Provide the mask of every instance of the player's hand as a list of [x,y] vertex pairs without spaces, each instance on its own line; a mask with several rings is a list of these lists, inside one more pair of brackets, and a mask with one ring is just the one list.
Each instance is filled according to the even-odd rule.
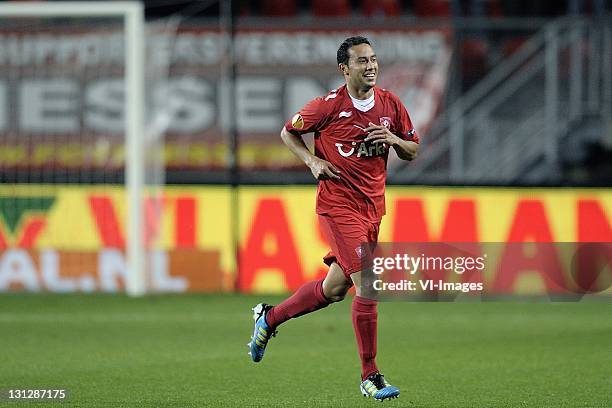
[[397,136],[390,132],[390,130],[384,126],[380,125],[375,125],[374,123],[370,122],[368,126],[365,130],[368,134],[364,140],[365,142],[369,141],[376,144],[381,143],[386,144],[390,146],[397,144],[399,138]]
[[315,156],[308,165],[314,177],[319,180],[330,179],[340,179],[340,172],[334,165],[327,161],[319,158]]

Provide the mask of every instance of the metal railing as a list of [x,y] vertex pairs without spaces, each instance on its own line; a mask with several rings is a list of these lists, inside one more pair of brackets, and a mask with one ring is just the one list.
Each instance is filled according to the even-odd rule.
[[579,125],[588,120],[600,127],[602,140],[610,129],[612,82],[612,39],[609,19],[590,20],[574,18],[563,18],[547,24],[523,44],[520,49],[497,65],[487,76],[447,107],[430,133],[424,138],[421,157],[412,164],[399,163],[389,169],[392,181],[402,183],[511,184],[555,183],[559,181],[561,163],[560,148],[571,129],[572,137],[580,137]]

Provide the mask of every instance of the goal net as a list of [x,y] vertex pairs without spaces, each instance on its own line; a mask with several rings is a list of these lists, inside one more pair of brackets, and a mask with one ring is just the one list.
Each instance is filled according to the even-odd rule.
[[158,58],[148,59],[144,43],[146,36],[142,3],[137,2],[52,2],[44,4],[18,3],[0,5],[0,178],[0,290],[22,289],[36,291],[123,291],[137,296],[149,290],[155,239],[143,232],[152,218],[157,217],[155,187],[163,184],[163,165],[160,152],[163,140],[164,122],[152,117],[160,111],[158,98],[149,90],[165,81],[168,62]]

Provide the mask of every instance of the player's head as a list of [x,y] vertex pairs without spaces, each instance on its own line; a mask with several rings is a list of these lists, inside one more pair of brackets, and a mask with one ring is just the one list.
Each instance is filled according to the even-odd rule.
[[339,69],[342,73],[346,82],[356,88],[366,90],[374,87],[377,78],[378,70],[378,65],[376,55],[368,39],[362,36],[348,37],[340,46],[337,52],[337,61]]

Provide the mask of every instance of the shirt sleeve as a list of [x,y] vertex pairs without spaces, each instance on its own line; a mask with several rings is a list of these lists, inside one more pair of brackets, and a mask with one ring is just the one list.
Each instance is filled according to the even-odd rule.
[[299,135],[307,133],[314,132],[319,130],[326,115],[325,114],[323,104],[323,98],[318,97],[308,103],[289,120],[285,124],[285,128],[291,133]]
[[398,125],[398,134],[396,135],[406,140],[411,141],[416,143],[420,143],[420,137],[413,125],[407,110],[403,104],[396,95],[395,97],[396,105],[397,105]]

